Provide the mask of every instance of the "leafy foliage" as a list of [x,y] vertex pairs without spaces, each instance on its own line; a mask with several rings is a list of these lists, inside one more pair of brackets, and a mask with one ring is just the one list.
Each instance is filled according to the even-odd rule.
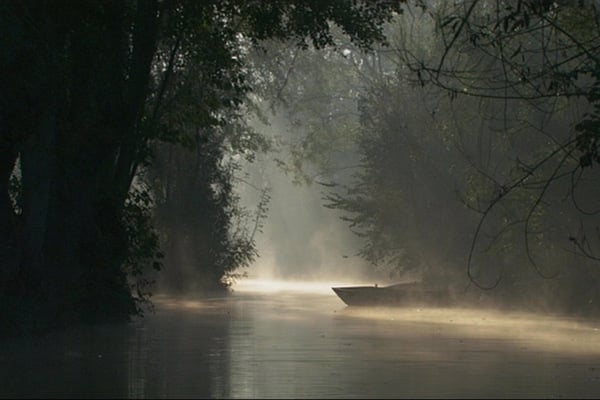
[[[226,269],[250,261],[252,244],[230,236],[230,217],[235,215],[230,169],[220,164],[230,153],[222,145],[249,149],[249,155],[263,144],[255,136],[239,135],[228,141],[216,136],[202,136],[203,142],[197,142],[196,132],[227,127],[233,112],[239,111],[251,87],[247,80],[249,73],[244,56],[249,47],[265,39],[290,40],[301,47],[310,42],[319,48],[331,44],[330,24],[338,25],[361,47],[383,39],[381,25],[399,9],[399,2],[339,1],[170,1],[56,2],[25,0],[3,2],[0,6],[0,90],[0,214],[3,229],[2,246],[10,250],[1,257],[3,282],[16,282],[10,294],[4,285],[1,293],[13,299],[34,296],[42,311],[35,312],[63,324],[106,319],[126,319],[139,310],[130,290],[127,274],[138,280],[144,266],[152,266],[157,256],[156,235],[148,223],[150,208],[145,190],[133,189],[141,168],[150,166],[156,142],[204,146],[201,153],[209,156],[202,168],[193,171],[215,175],[202,186],[192,186],[207,207],[208,232],[215,248],[205,249],[211,261]],[[21,160],[22,213],[18,219],[8,198],[9,180],[17,158]],[[147,297],[146,282],[137,280],[138,300]],[[230,260],[221,259],[230,250]]]
[[[364,54],[344,44],[346,59],[325,53],[298,54],[282,47],[264,81],[274,80],[274,93],[282,95],[281,108],[291,108],[285,116],[310,132],[299,143],[298,160],[285,165],[300,169],[317,164],[317,173],[304,175],[310,178],[318,175],[326,191],[327,206],[345,213],[344,219],[363,242],[359,255],[395,275],[451,282],[487,289],[498,288],[498,298],[513,305],[541,305],[550,293],[552,307],[592,310],[600,275],[591,261],[598,259],[593,250],[598,248],[588,235],[596,229],[598,181],[584,166],[596,165],[597,111],[594,107],[597,30],[581,28],[594,24],[589,7],[549,2],[496,2],[474,1],[457,4],[431,2],[406,12],[387,26],[389,46]],[[360,115],[332,124],[356,146],[344,148],[340,159],[355,166],[352,181],[328,167],[328,158],[343,148],[332,141],[326,113],[346,107]],[[326,87],[335,82],[336,93],[353,93],[345,106],[340,98],[318,96],[320,86]],[[316,97],[316,108],[304,107]]]
[[163,268],[162,262],[164,255],[160,249],[159,234],[153,224],[153,212],[154,206],[149,189],[136,187],[131,191],[124,207],[123,218],[127,236],[130,241],[127,247],[128,251],[123,267],[132,281],[130,285],[135,297],[137,313],[142,314],[145,306],[153,307],[149,297],[153,294],[150,290],[155,281],[149,279],[147,271],[151,269],[159,271]]
[[[198,132],[195,147],[186,149],[163,145],[158,149],[156,162],[150,171],[157,200],[156,219],[163,238],[163,246],[166,250],[166,265],[163,289],[180,291],[217,289],[226,282],[231,283],[238,268],[248,266],[257,254],[254,245],[254,235],[246,231],[249,222],[243,216],[244,211],[239,205],[239,199],[233,190],[234,175],[237,169],[235,162],[226,158],[228,142],[221,129],[206,129]],[[257,218],[264,218],[264,211]]]

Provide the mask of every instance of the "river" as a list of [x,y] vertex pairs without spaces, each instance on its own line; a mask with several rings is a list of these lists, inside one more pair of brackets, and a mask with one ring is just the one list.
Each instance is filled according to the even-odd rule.
[[230,295],[214,298],[177,298],[156,296],[156,312],[129,324],[86,327],[53,333],[41,338],[23,338],[4,341],[0,348],[0,397],[87,398],[478,398],[579,398],[600,396],[600,324],[548,315],[534,315],[523,313],[498,313],[473,309],[347,308],[325,284],[276,284],[256,281],[240,286]]

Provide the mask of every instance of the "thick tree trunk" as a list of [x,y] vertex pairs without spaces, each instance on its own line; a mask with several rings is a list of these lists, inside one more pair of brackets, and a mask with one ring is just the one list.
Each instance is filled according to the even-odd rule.
[[[13,145],[0,139],[0,288],[6,288],[6,283],[14,273],[17,265],[17,242],[15,239],[15,216],[9,192],[10,188],[10,178],[19,155]],[[0,135],[5,134],[0,129]]]
[[23,199],[23,205],[21,247],[22,252],[21,267],[28,276],[37,275],[42,268],[43,260],[42,249],[46,232],[50,191],[56,174],[55,162],[54,161],[56,132],[56,119],[55,108],[53,104],[48,104],[40,118],[37,134],[30,136],[23,149],[21,155]]
[[[13,304],[25,303],[21,315],[30,313],[40,326],[112,319],[124,320],[135,312],[135,304],[122,267],[127,255],[128,238],[122,219],[123,208],[137,163],[139,147],[145,144],[143,134],[137,135],[148,89],[150,69],[157,44],[159,12],[157,0],[138,2],[132,32],[125,16],[129,9],[120,2],[106,3],[95,6],[84,5],[76,11],[90,21],[70,20],[66,29],[59,17],[46,19],[40,30],[49,38],[39,57],[40,70],[44,71],[44,81],[37,82],[37,75],[32,77],[35,106],[33,131],[21,148],[23,207],[18,236],[10,220],[13,215],[8,196],[8,178],[17,157],[12,148],[0,147],[0,246],[8,247],[8,243],[19,242],[22,259],[17,272],[22,283],[14,294],[3,292]],[[97,40],[100,34],[106,37],[106,42]],[[89,47],[90,39],[97,45]]]
[[139,3],[135,19],[135,26],[132,37],[133,51],[129,68],[131,77],[125,84],[125,106],[123,122],[119,131],[120,146],[115,169],[114,184],[116,195],[114,200],[116,205],[123,203],[127,196],[139,162],[137,153],[144,145],[143,129],[139,125],[143,112],[150,80],[150,72],[153,60],[157,47],[159,21],[158,4],[155,0]]
[[[58,159],[56,182],[50,204],[44,248],[46,274],[44,280],[57,320],[64,322],[90,320],[125,319],[135,312],[135,306],[122,268],[127,252],[128,240],[122,218],[122,211],[135,167],[136,151],[141,141],[134,133],[144,105],[153,55],[156,49],[157,13],[156,1],[139,2],[133,36],[131,65],[123,72],[126,61],[118,57],[124,53],[114,51],[123,43],[126,31],[118,34],[112,30],[107,33],[109,42],[105,48],[96,48],[94,52],[89,52],[87,38],[97,33],[84,27],[71,40],[73,74],[69,94],[69,105],[64,117],[69,121],[68,128],[60,132],[57,143]],[[116,30],[122,25],[113,21],[119,18],[122,8],[108,5],[107,22]]]
[[51,202],[51,209],[45,242],[46,268],[53,272],[46,276],[50,297],[56,309],[56,319],[64,323],[113,319],[122,320],[126,319],[134,312],[131,295],[121,268],[126,252],[127,239],[122,228],[117,210],[111,208],[103,194],[98,192],[97,173],[91,169],[100,164],[95,160],[83,157],[78,162],[70,164],[57,180],[57,191]]

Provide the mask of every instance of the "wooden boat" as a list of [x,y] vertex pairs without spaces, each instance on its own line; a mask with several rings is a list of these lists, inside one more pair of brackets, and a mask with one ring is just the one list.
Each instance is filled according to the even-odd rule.
[[418,282],[413,282],[409,283],[400,283],[387,286],[360,286],[332,287],[332,289],[344,303],[350,306],[392,306],[415,305],[440,306],[448,305],[450,301],[450,293],[448,288],[442,287],[425,286]]

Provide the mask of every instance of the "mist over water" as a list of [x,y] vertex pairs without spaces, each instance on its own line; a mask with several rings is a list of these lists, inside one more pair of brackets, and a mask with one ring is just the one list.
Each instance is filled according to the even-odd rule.
[[[66,11],[28,2],[0,5],[4,102],[0,112],[0,332],[8,331],[0,346],[0,398],[597,398],[600,394],[600,189],[597,167],[600,162],[600,38],[598,1],[494,1],[332,2],[131,2],[89,3]],[[364,303],[356,299],[357,289],[372,294]]]
[[13,340],[0,347],[0,362],[11,367],[0,369],[1,397],[116,398],[553,398],[596,398],[600,390],[600,323],[522,313],[494,313],[487,310],[401,307],[359,308],[347,307],[320,284],[267,284],[263,280],[262,285],[242,285],[229,296],[199,299],[157,296],[156,313],[129,325],[112,325],[74,329],[42,338]]
[[356,241],[336,213],[323,207],[321,201],[320,188],[316,186],[296,186],[290,183],[288,178],[275,171],[271,174],[272,194],[271,207],[264,233],[259,237],[258,246],[259,257],[255,265],[251,266],[248,272],[251,277],[287,280],[304,280],[308,281],[333,279],[351,281],[356,281],[366,278],[369,273],[369,266],[359,258],[354,256]]
[[[539,313],[496,309],[493,301],[481,301],[481,297],[494,295],[471,286],[463,302],[441,308],[415,306],[397,307],[348,307],[331,291],[331,286],[385,284],[393,282],[387,275],[355,257],[347,257],[360,243],[348,233],[347,227],[335,212],[322,206],[320,186],[293,185],[289,177],[275,167],[264,169],[262,177],[267,180],[272,190],[269,218],[258,243],[260,258],[248,270],[248,278],[239,280],[234,286],[229,311],[232,316],[229,334],[230,364],[227,395],[235,398],[276,397],[317,398],[467,398],[490,397],[513,398],[596,397],[600,390],[600,322],[559,315],[551,308],[538,307]],[[170,307],[180,307],[175,301]]]
[[[250,279],[287,281],[355,283],[364,281],[381,283],[390,282],[390,278],[356,255],[361,245],[360,239],[349,230],[347,223],[341,220],[339,211],[324,207],[324,188],[315,181],[309,184],[295,182],[294,171],[286,171],[273,160],[278,157],[288,163],[290,155],[288,147],[283,147],[279,153],[265,155],[245,167],[250,185],[245,180],[237,186],[243,203],[250,210],[256,203],[256,187],[268,188],[270,197],[267,213],[262,230],[256,237],[258,259],[246,271]],[[272,125],[266,126],[254,122],[260,130],[275,140],[292,140],[297,133],[291,132],[284,122],[274,118]]]

